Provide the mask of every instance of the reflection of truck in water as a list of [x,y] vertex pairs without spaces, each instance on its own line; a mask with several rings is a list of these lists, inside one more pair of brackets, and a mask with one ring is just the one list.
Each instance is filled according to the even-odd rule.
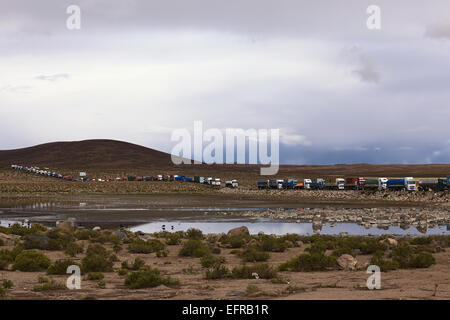
[[413,177],[407,177],[405,178],[400,178],[388,179],[387,184],[387,188],[390,190],[400,190],[415,191],[416,189],[416,183]]

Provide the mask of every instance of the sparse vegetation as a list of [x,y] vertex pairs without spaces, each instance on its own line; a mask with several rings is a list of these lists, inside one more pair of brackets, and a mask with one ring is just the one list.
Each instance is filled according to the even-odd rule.
[[280,265],[279,268],[280,271],[293,271],[300,272],[323,271],[333,268],[336,262],[336,258],[333,256],[328,256],[322,253],[315,252],[308,254],[302,254]]
[[109,272],[113,271],[112,269],[113,265],[114,257],[110,252],[100,245],[96,244],[97,245],[89,245],[89,246],[86,252],[86,256],[82,260],[82,270],[84,273],[91,272]]
[[48,267],[47,272],[48,275],[63,275],[67,274],[67,268],[72,265],[76,265],[79,266],[79,264],[74,261],[70,259],[61,259],[63,260],[58,260]]
[[18,254],[15,259],[12,269],[27,272],[44,271],[50,266],[51,262],[49,258],[45,255],[36,251],[32,250],[25,250]]
[[184,243],[179,253],[180,256],[184,256],[197,257],[199,258],[210,254],[210,250],[209,249],[201,240],[195,239],[190,239]]
[[156,287],[162,284],[168,286],[175,286],[179,284],[179,281],[161,275],[161,271],[157,269],[153,268],[147,268],[146,270],[142,270],[136,271],[127,276],[125,280],[125,286],[131,289],[149,288]]

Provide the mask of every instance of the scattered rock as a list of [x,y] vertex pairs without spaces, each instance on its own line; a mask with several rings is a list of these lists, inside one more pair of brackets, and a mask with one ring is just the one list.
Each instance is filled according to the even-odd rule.
[[346,270],[355,270],[358,262],[354,257],[348,254],[342,254],[336,261],[337,263],[340,268]]
[[240,227],[239,227],[229,230],[227,234],[229,236],[243,236],[250,235],[248,228],[246,226],[242,226]]
[[101,229],[101,227],[97,226],[92,229],[94,231],[100,231]]

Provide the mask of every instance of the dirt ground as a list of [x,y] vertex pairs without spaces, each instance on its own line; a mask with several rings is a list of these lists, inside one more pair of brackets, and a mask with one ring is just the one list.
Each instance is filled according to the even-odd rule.
[[[32,290],[38,283],[39,276],[47,276],[44,272],[0,271],[0,280],[7,279],[13,281],[14,287],[8,290],[8,299],[151,299],[215,299],[371,299],[450,299],[450,251],[435,253],[436,264],[426,269],[412,269],[381,272],[381,290],[368,290],[365,285],[369,275],[364,270],[354,271],[296,272],[279,272],[285,283],[273,283],[269,280],[259,279],[246,279],[206,280],[204,275],[206,269],[201,267],[199,258],[178,257],[180,245],[166,247],[169,253],[167,257],[156,257],[155,253],[149,254],[132,254],[123,249],[118,255],[120,260],[133,260],[137,257],[142,258],[149,266],[158,268],[171,277],[180,281],[180,287],[170,288],[163,285],[155,288],[132,290],[124,286],[125,276],[119,276],[117,272],[104,273],[106,286],[104,289],[97,288],[97,281],[89,281],[83,276],[80,290],[57,290],[38,292]],[[268,264],[276,266],[305,250],[307,244],[297,248],[290,248],[282,253],[272,253]],[[241,266],[241,260],[224,248],[220,255],[226,258],[226,267]],[[67,258],[63,252],[41,251],[53,260]],[[259,291],[249,295],[245,292],[249,284],[256,285]],[[48,276],[48,277],[64,284],[68,276]],[[370,256],[357,256],[358,263],[362,265],[369,261]],[[120,261],[115,264],[114,269],[120,269]],[[77,257],[74,261],[80,261],[82,257]]]

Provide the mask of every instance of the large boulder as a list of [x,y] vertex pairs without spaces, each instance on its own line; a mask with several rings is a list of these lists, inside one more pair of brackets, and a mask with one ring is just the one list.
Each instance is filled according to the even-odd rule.
[[246,236],[250,235],[248,228],[246,226],[242,226],[240,227],[234,228],[228,231],[227,235],[230,236]]
[[391,238],[387,238],[383,240],[380,240],[380,242],[388,247],[388,249],[390,249],[394,248],[398,246],[398,241],[395,239]]
[[341,269],[348,270],[355,270],[358,263],[358,261],[352,256],[348,254],[343,254],[336,260],[337,264]]

